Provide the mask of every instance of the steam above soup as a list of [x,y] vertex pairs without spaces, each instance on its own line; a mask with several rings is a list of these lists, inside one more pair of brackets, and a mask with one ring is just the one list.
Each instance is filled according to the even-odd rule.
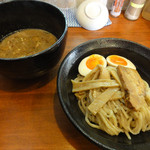
[[18,58],[27,56],[35,54],[40,52],[48,48],[52,45],[57,41],[57,38],[51,33],[41,29],[23,29],[25,30],[20,30],[16,32],[5,37],[0,43],[0,58]]

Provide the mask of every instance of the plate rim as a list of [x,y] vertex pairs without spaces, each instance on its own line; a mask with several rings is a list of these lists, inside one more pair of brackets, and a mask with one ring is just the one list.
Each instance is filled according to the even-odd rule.
[[[106,40],[116,41],[116,40],[118,41],[131,43],[138,46],[143,47],[145,52],[147,51],[149,54],[150,56],[150,48],[147,47],[143,45],[130,40],[123,39],[119,38],[97,38],[99,39],[95,39],[89,40],[80,44],[72,49],[64,58],[60,65],[59,70],[58,68],[57,83],[57,92],[60,103],[67,117],[78,131],[80,131],[82,134],[83,135],[89,140],[93,143],[97,145],[105,148],[111,150],[116,150],[116,148],[113,148],[101,143],[102,142],[99,142],[95,139],[87,134],[76,122],[74,118],[70,115],[69,110],[68,111],[67,107],[63,101],[61,91],[59,85],[60,85],[61,73],[63,69],[63,67],[67,61],[67,60],[71,54],[79,50],[77,50],[78,48],[90,43],[95,42]],[[125,143],[125,145],[129,147],[129,145],[126,145]],[[114,48],[116,47],[112,47],[110,48]],[[87,53],[86,51],[84,54]],[[123,144],[122,142],[121,144]]]

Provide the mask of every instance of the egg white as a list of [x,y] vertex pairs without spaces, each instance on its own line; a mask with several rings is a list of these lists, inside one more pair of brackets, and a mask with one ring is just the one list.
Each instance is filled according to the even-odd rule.
[[[122,66],[134,69],[136,69],[135,65],[128,59],[124,57],[118,55],[114,55],[117,56],[123,59],[127,62],[127,65],[126,66],[122,65]],[[117,64],[116,64],[112,62],[111,63],[110,56],[111,56],[113,55],[109,55],[106,59],[106,60],[108,64],[108,65],[116,67],[119,65]]]
[[[83,76],[85,76],[89,73],[91,72],[91,68],[90,70],[86,65],[87,60],[88,60],[91,55],[89,56],[85,57],[80,63],[78,67],[78,69],[79,73]],[[107,62],[105,58],[102,56],[98,54],[92,54],[92,55],[99,56],[104,63],[103,67],[106,67],[107,66]]]

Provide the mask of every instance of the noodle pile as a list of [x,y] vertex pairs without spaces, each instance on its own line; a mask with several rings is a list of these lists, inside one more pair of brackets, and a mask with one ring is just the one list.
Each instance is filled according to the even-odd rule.
[[117,135],[120,133],[125,133],[128,139],[132,139],[129,133],[131,133],[135,135],[140,133],[140,130],[144,132],[150,129],[150,89],[148,83],[144,80],[145,90],[146,88],[145,95],[145,99],[146,105],[141,106],[138,110],[134,109],[128,102],[129,100],[129,96],[123,88],[119,77],[117,72],[117,68],[109,66],[104,68],[99,65],[97,65],[89,74],[84,77],[79,74],[76,79],[72,80],[73,88],[72,90],[78,100],[78,104],[81,110],[85,116],[85,120],[91,127],[103,130],[110,135]]

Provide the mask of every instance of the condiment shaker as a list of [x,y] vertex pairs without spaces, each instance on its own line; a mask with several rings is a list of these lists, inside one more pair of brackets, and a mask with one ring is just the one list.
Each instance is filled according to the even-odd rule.
[[118,17],[121,13],[122,8],[123,6],[124,0],[114,0],[112,7],[112,9],[110,13],[113,17]]
[[137,20],[139,17],[141,13],[141,12],[146,0],[130,0],[129,4],[125,12],[125,14],[124,14],[127,19],[132,20]]

